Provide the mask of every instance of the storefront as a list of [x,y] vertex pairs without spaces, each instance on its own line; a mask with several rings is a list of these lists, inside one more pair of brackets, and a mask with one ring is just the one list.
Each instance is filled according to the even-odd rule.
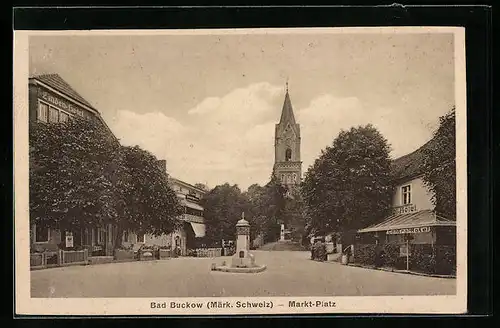
[[438,244],[451,245],[455,245],[455,229],[456,225],[455,221],[447,219],[431,210],[420,210],[422,211],[398,212],[394,213],[381,222],[360,230],[358,230],[358,241],[361,243],[379,243],[404,244],[409,237],[412,244],[426,244],[433,245]]

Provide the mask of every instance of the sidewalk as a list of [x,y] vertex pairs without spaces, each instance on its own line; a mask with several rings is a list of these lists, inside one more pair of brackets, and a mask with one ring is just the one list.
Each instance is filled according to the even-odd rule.
[[376,270],[390,272],[407,274],[423,276],[441,278],[452,279],[456,279],[456,275],[444,275],[425,273],[413,271],[401,270],[396,269],[387,267],[379,267],[363,265],[353,263],[349,263],[348,266],[360,267],[360,268]]

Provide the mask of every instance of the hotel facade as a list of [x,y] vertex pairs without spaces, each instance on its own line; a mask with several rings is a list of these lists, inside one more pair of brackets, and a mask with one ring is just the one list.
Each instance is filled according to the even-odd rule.
[[456,218],[446,217],[436,212],[432,201],[434,194],[425,184],[423,179],[424,169],[423,163],[425,149],[429,148],[435,140],[431,140],[415,151],[394,160],[392,164],[392,173],[395,185],[392,198],[392,207],[389,215],[377,223],[358,231],[361,240],[367,243],[384,243],[403,244],[409,236],[412,244],[445,245],[456,245]]
[[[78,116],[96,120],[102,123],[108,130],[110,136],[115,142],[119,142],[100,115],[99,111],[80,95],[65,81],[57,74],[48,74],[29,77],[29,120],[50,123],[62,123],[74,116]],[[182,228],[167,235],[156,237],[149,235],[140,235],[133,232],[124,232],[122,238],[122,246],[132,244],[138,247],[144,244],[177,247],[181,250],[181,255],[186,255],[187,249],[196,245],[196,239],[205,236],[205,225],[203,215],[204,208],[197,203],[204,196],[205,191],[190,184],[174,178],[168,178],[170,186],[176,193],[178,198],[184,209],[181,219],[183,223]],[[30,242],[32,249],[56,251],[61,247],[72,248],[88,248],[90,256],[112,256],[114,252],[114,242],[117,231],[116,227],[111,224],[104,226],[85,229],[78,231],[62,231],[32,224],[30,228]],[[160,165],[165,169],[165,178],[167,178],[165,161],[160,161]]]

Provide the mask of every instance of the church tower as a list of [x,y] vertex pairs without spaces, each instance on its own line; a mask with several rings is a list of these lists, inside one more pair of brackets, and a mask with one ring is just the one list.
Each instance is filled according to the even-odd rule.
[[276,177],[284,186],[291,187],[301,182],[302,165],[300,151],[301,140],[300,131],[300,125],[296,123],[290,98],[288,91],[288,81],[286,87],[286,92],[280,120],[278,124],[275,127],[275,160],[273,172]]

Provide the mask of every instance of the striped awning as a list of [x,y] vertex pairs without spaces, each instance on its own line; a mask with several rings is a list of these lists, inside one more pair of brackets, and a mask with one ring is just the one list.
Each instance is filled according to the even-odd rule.
[[357,231],[360,233],[386,231],[393,231],[397,229],[409,229],[440,226],[455,226],[456,222],[438,215],[434,211],[428,210],[423,210],[404,214],[392,215],[386,218],[381,222]]
[[190,222],[190,224],[197,238],[204,237],[206,233],[206,228],[205,224]]

